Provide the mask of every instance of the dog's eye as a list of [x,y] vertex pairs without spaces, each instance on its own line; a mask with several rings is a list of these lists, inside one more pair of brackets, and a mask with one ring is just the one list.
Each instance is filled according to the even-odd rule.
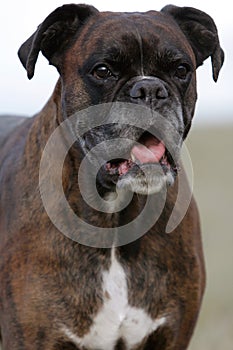
[[95,78],[103,80],[109,79],[108,78],[113,76],[113,74],[109,68],[107,66],[103,65],[98,65],[100,66],[95,67],[93,71],[92,70],[92,74]]
[[187,66],[182,64],[178,66],[175,71],[175,76],[180,79],[184,80],[186,79],[189,72],[189,70]]

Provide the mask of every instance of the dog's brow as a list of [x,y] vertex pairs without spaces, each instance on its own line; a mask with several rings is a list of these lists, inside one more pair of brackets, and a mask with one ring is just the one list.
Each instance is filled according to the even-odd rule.
[[164,62],[166,62],[166,66],[170,64],[173,64],[180,61],[184,61],[188,64],[194,69],[192,61],[190,57],[186,54],[175,48],[173,49],[167,49],[165,48],[163,52],[157,53],[156,57],[159,64],[164,65]]

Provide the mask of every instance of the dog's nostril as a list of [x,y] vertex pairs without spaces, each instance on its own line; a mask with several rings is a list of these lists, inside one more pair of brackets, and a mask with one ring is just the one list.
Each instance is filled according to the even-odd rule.
[[168,93],[167,89],[163,86],[161,84],[161,86],[157,88],[156,94],[156,98],[160,99],[164,99],[168,98]]
[[168,98],[168,92],[166,88],[162,82],[159,79],[155,78],[153,79],[145,79],[138,81],[134,84],[130,90],[130,97],[133,99],[147,100],[150,99],[164,99]]
[[140,98],[143,99],[146,97],[146,93],[144,89],[145,88],[141,86],[137,86],[137,84],[135,84],[130,91],[130,97],[136,99]]

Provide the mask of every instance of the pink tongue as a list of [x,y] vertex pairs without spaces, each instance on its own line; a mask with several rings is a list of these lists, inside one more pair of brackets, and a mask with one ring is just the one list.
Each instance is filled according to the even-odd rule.
[[135,156],[135,158],[141,162],[142,163],[158,163],[161,159],[163,156],[165,152],[165,147],[163,142],[159,140],[152,136],[151,137],[147,137],[147,138],[144,143],[144,144],[137,145],[132,148],[131,154]]

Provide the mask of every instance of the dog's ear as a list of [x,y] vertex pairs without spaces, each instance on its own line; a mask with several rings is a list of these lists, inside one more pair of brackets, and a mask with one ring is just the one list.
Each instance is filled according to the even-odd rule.
[[72,4],[68,5],[64,5],[58,8],[49,15],[39,26],[37,30],[20,48],[18,52],[19,57],[23,65],[27,71],[28,78],[31,79],[34,74],[35,65],[40,51],[42,52],[45,57],[49,60],[50,64],[57,65],[59,56],[66,48],[79,29],[89,17],[98,13],[98,10],[92,6],[81,4],[79,5]]
[[210,56],[212,61],[213,78],[216,83],[219,73],[224,61],[224,53],[220,46],[219,42],[218,33],[216,26],[212,18],[207,14],[201,11],[194,8],[188,7],[179,7],[171,5],[168,5],[160,11],[171,16],[172,16],[186,36],[190,43],[196,57],[197,67],[202,65],[203,61]]

